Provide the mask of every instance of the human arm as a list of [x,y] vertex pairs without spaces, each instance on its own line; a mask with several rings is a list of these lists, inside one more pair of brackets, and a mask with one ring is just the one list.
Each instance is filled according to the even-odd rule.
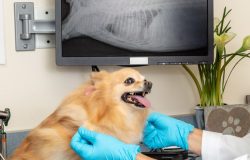
[[189,134],[188,138],[188,142],[189,150],[194,153],[198,155],[201,155],[202,139],[203,131],[199,129],[195,129]]
[[211,160],[209,159],[218,160],[224,160],[233,159],[240,156],[247,154],[250,158],[250,134],[249,134],[244,137],[238,137],[230,135],[224,135],[220,133],[211,132],[207,131],[203,131],[202,142],[202,148],[201,152],[203,160]]
[[224,160],[233,159],[243,155],[248,154],[248,155],[250,159],[250,133],[244,137],[238,137],[230,135],[224,135],[220,133],[211,132],[209,131],[204,131],[199,129],[195,129],[189,134],[188,138],[189,150],[194,153],[198,155],[202,155],[202,159],[205,160]]
[[168,116],[156,113],[150,115],[147,121],[144,131],[144,135],[143,142],[150,148],[160,148],[169,146],[174,145],[181,147],[185,149],[188,149],[194,153],[201,155],[203,160],[211,160],[209,159],[218,160],[224,160],[233,159],[237,157],[241,156],[245,154],[250,157],[250,133],[242,138],[229,135],[224,135],[220,133],[211,132],[197,129],[195,129],[187,123],[183,122]]
[[[190,133],[188,138],[189,150],[198,155],[202,155],[202,159],[205,160],[224,160],[233,159],[243,155],[248,155],[248,158],[250,158],[250,133],[244,137],[238,137],[230,135],[224,135],[220,133],[211,132],[209,131],[204,131],[199,129],[195,129]],[[242,158],[243,160],[248,159],[246,158]]]

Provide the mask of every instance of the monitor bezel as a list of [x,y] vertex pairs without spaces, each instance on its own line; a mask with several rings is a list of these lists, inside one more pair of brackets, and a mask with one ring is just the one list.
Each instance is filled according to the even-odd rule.
[[56,0],[56,5],[55,3],[56,8],[55,13],[56,13],[55,17],[56,21],[56,64],[60,66],[71,66],[78,65],[76,66],[85,65],[119,65],[123,66],[146,65],[154,65],[177,64],[211,64],[213,61],[214,56],[213,49],[213,0],[209,0],[207,1],[208,9],[207,7],[208,15],[208,32],[207,30],[208,38],[208,42],[207,40],[208,46],[207,55],[195,56],[142,56],[138,57],[138,56],[133,57],[129,56],[115,57],[63,57],[62,52],[62,42],[61,31],[62,27],[61,14],[61,0]]

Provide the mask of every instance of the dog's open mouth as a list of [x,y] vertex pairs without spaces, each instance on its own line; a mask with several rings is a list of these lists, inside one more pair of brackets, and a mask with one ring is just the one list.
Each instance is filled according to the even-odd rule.
[[123,94],[122,97],[121,97],[124,102],[128,103],[133,104],[138,107],[143,108],[150,107],[151,105],[151,104],[148,99],[145,98],[145,95],[149,93],[147,92],[127,92]]

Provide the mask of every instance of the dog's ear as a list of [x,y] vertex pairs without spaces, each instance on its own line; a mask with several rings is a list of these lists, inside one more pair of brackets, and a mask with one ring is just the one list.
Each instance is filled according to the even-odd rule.
[[92,84],[91,86],[87,86],[84,91],[84,95],[87,96],[91,95],[96,89]]
[[104,79],[104,77],[108,75],[109,73],[105,71],[101,71],[99,72],[92,72],[91,75],[91,81],[93,85],[97,83],[98,82],[99,82]]

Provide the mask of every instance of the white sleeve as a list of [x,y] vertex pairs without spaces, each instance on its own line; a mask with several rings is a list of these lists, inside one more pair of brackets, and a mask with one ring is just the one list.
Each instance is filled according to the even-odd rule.
[[202,160],[231,160],[238,157],[246,154],[250,155],[250,134],[249,134],[242,138],[229,135],[224,135],[220,133],[211,132],[207,131],[203,131],[202,142]]

